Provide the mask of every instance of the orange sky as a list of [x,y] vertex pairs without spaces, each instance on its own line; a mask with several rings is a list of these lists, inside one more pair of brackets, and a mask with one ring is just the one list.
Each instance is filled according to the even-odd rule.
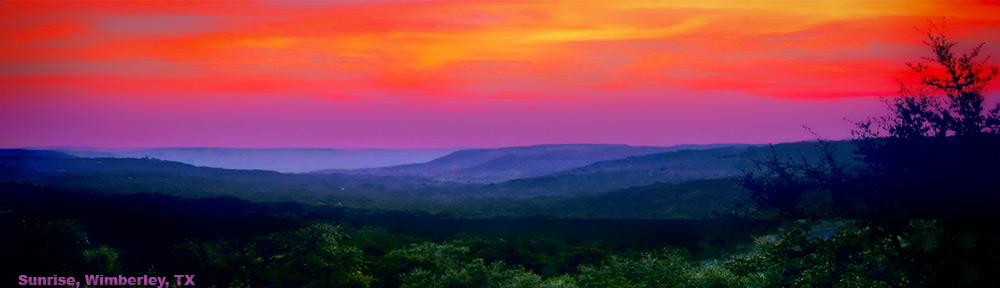
[[[966,45],[985,40],[987,54],[1000,54],[1000,6],[994,2],[918,1],[531,1],[455,2],[322,1],[104,2],[7,1],[0,3],[0,99],[2,146],[72,145],[77,146],[218,146],[399,147],[492,146],[579,142],[661,145],[700,142],[756,142],[787,141],[811,137],[792,127],[816,126],[833,138],[844,137],[850,128],[842,119],[879,112],[876,97],[893,95],[897,78],[911,77],[902,63],[929,55],[918,29],[944,18],[947,33]],[[641,126],[655,124],[662,127],[693,125],[659,132]],[[280,132],[293,125],[297,132]]]

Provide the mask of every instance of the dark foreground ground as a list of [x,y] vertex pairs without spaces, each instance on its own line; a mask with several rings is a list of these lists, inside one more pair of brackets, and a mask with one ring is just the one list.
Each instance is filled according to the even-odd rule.
[[161,195],[100,195],[5,183],[0,218],[3,240],[6,287],[16,285],[18,276],[72,276],[82,282],[85,275],[165,276],[194,274],[198,287],[947,287],[994,286],[993,275],[1000,275],[1000,231],[990,221],[917,219],[877,220],[622,220],[516,219],[458,219],[418,213],[396,212],[310,206],[297,203],[255,203],[231,198],[185,199]]

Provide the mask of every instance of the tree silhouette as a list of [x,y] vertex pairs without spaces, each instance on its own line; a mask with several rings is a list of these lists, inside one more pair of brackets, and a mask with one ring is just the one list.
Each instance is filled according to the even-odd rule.
[[984,97],[983,92],[987,86],[998,74],[998,67],[985,65],[991,56],[980,57],[985,42],[981,42],[967,53],[957,55],[953,50],[958,43],[947,38],[942,29],[931,23],[930,27],[925,31],[927,39],[923,42],[932,49],[934,56],[922,58],[937,65],[933,66],[920,62],[905,64],[914,72],[921,75],[917,85],[911,85],[900,80],[899,96],[887,101],[891,115],[859,122],[859,130],[854,131],[862,138],[874,138],[885,137],[910,139],[924,137],[970,136],[986,133],[1000,133],[1000,127],[997,122],[1000,117],[1000,103],[986,114],[983,107]]
[[[900,86],[897,97],[884,99],[890,114],[854,123],[858,126],[853,132],[856,158],[864,164],[860,167],[848,170],[842,162],[835,159],[828,142],[819,141],[826,156],[820,163],[810,163],[804,159],[774,157],[756,162],[755,168],[747,171],[742,178],[744,186],[753,192],[753,199],[760,207],[779,211],[784,217],[866,217],[889,218],[926,217],[971,217],[994,216],[988,204],[1000,199],[993,191],[997,186],[989,180],[1000,173],[1000,105],[986,112],[984,108],[984,92],[988,85],[998,74],[997,67],[986,65],[989,56],[980,55],[985,43],[980,43],[966,53],[959,55],[954,51],[957,43],[947,38],[941,29],[932,23],[925,33],[927,38],[924,42],[933,52],[932,57],[923,57],[930,63],[905,63],[919,78],[916,82],[899,80]],[[804,195],[811,195],[812,203],[803,203]]]

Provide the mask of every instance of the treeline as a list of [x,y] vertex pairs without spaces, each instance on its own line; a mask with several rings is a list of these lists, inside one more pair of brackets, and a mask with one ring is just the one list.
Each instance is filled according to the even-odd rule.
[[1000,270],[994,260],[1000,258],[1000,228],[983,221],[955,220],[822,220],[784,222],[682,221],[677,224],[629,222],[512,220],[498,224],[489,220],[443,219],[420,213],[382,212],[348,209],[333,210],[295,203],[262,204],[235,199],[186,199],[160,195],[102,195],[56,190],[29,185],[5,184],[0,219],[6,236],[2,238],[5,260],[19,265],[3,272],[11,279],[24,275],[150,274],[155,275],[192,274],[206,287],[799,287],[961,287],[989,285]]
[[[716,251],[712,257],[694,257],[689,248],[673,246],[621,247],[599,242],[578,243],[550,238],[488,237],[461,233],[442,238],[403,234],[372,226],[356,227],[346,224],[315,223],[274,232],[222,237],[184,237],[159,245],[148,243],[111,244],[101,240],[100,232],[83,220],[5,218],[4,230],[16,233],[6,239],[6,261],[19,264],[4,274],[77,276],[92,274],[117,275],[194,275],[201,287],[967,287],[991,285],[1000,268],[993,262],[1000,254],[1000,235],[995,227],[968,226],[968,222],[946,220],[860,221],[801,221],[782,224],[777,232],[746,236],[744,247]],[[710,240],[700,245],[713,246]]]

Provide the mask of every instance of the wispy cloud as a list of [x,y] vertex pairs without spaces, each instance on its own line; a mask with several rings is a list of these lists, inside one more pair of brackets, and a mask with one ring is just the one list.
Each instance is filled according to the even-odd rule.
[[[947,16],[947,29],[961,41],[989,41],[988,49],[998,52],[1000,6],[988,2],[918,1],[487,1],[324,1],[92,2],[0,1],[0,89],[12,92],[0,97],[0,104],[26,101],[35,94],[54,89],[106,95],[138,95],[150,102],[182,95],[265,94],[276,97],[345,100],[372,108],[403,99],[418,109],[438,110],[433,105],[472,107],[479,109],[504,102],[507,108],[550,107],[604,106],[633,96],[621,94],[648,89],[704,93],[707,102],[720,93],[740,93],[758,98],[817,101],[890,95],[895,89],[893,78],[906,76],[904,63],[925,55],[918,29]],[[669,94],[654,98],[657,104],[691,105],[690,95]]]

